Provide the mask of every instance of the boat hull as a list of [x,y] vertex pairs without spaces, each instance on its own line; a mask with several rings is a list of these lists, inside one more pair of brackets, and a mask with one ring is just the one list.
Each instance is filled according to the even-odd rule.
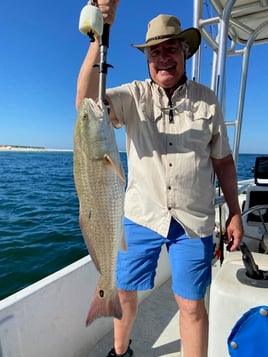
[[[112,329],[113,323],[112,318],[101,318],[95,321],[90,327],[86,328],[85,320],[88,310],[88,306],[94,295],[96,286],[99,276],[94,265],[89,256],[87,256],[57,272],[5,299],[0,302],[0,357],[67,357],[78,357],[89,356],[96,343]],[[166,250],[164,248],[160,257],[155,287],[158,287],[171,277]],[[152,291],[146,291],[139,294],[140,303]]]

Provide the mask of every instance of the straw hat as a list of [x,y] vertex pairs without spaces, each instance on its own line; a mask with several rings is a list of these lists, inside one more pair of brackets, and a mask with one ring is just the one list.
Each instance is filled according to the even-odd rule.
[[182,39],[188,44],[189,48],[189,53],[187,58],[189,58],[198,50],[201,40],[201,34],[197,28],[189,28],[183,31],[182,32],[180,20],[174,16],[162,14],[152,19],[149,23],[146,38],[146,44],[131,45],[136,48],[137,48],[143,52],[147,46],[148,47],[153,46],[171,39]]

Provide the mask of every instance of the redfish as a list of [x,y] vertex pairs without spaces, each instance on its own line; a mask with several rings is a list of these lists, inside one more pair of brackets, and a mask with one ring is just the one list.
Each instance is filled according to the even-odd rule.
[[125,178],[116,141],[114,130],[109,120],[106,106],[100,100],[98,104],[93,99],[85,98],[80,106],[75,126],[74,137],[74,179],[79,201],[79,218],[82,234],[93,262],[100,275],[93,300],[86,321],[87,326],[98,317],[105,316],[113,316],[121,320],[122,312],[116,286],[115,271],[118,249],[125,249],[123,218],[124,212]]

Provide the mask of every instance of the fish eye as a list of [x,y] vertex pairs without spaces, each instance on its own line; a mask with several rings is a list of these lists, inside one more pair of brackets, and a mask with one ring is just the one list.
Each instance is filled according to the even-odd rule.
[[87,113],[84,113],[82,117],[83,120],[87,120],[88,118],[88,117]]

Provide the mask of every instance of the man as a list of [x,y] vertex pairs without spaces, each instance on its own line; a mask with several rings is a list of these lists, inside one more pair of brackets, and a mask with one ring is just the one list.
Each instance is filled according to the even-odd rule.
[[[168,15],[160,15],[150,21],[144,44],[134,46],[146,54],[151,80],[139,81],[107,90],[107,98],[111,106],[110,119],[115,126],[125,125],[127,138],[128,168],[128,182],[125,205],[125,229],[128,247],[128,252],[119,252],[117,268],[117,281],[123,313],[123,320],[114,319],[114,346],[107,356],[132,356],[133,352],[129,345],[132,327],[137,313],[137,291],[152,288],[158,256],[162,245],[166,243],[171,263],[172,287],[176,301],[180,310],[180,333],[185,357],[203,357],[207,356],[208,332],[208,320],[204,302],[205,291],[211,280],[211,263],[213,246],[212,237],[214,226],[214,172],[216,173],[229,208],[229,215],[226,225],[227,242],[233,241],[231,251],[236,250],[242,238],[243,232],[237,194],[237,183],[235,166],[233,161],[221,112],[216,97],[210,89],[187,79],[185,72],[185,61],[197,51],[200,44],[200,32],[193,28],[182,31],[178,18]],[[99,62],[99,42],[95,41],[90,47],[79,73],[77,95],[77,109],[84,97],[96,98],[98,94],[98,70],[92,66]],[[115,16],[118,0],[100,0],[99,5],[106,22],[112,24]]]

